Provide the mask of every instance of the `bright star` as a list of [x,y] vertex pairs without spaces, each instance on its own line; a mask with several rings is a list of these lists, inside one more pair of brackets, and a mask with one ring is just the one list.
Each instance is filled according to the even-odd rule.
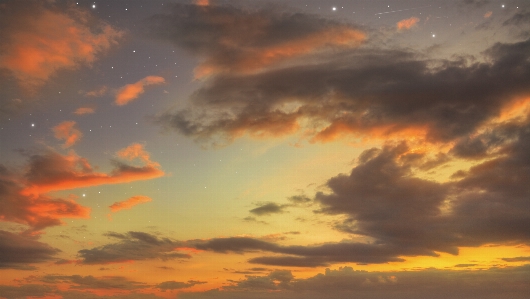
[[332,10],[335,11],[336,11],[337,8],[336,7],[332,7]]
[[93,3],[92,8],[95,9],[96,7],[95,3],[94,5]]

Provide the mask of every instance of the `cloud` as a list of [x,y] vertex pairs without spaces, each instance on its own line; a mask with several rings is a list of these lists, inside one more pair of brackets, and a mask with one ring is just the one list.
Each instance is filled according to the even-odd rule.
[[530,262],[530,256],[520,256],[522,257],[508,258],[502,258],[503,261],[510,262]]
[[215,298],[222,299],[227,298],[234,299],[251,298],[282,298],[311,299],[322,298],[332,294],[336,298],[354,298],[360,295],[364,298],[373,299],[395,298],[400,299],[412,299],[429,298],[440,299],[449,297],[454,298],[481,298],[490,299],[506,297],[515,298],[526,298],[526,293],[530,290],[528,286],[530,267],[493,268],[479,271],[461,270],[457,271],[429,269],[414,271],[388,272],[376,271],[371,272],[355,270],[349,266],[336,269],[326,269],[324,273],[305,278],[294,278],[290,271],[282,270],[273,271],[264,276],[257,276],[249,275],[242,279],[222,288],[205,292],[183,293],[179,296],[186,299]]
[[296,58],[327,49],[356,47],[364,41],[366,37],[365,33],[353,26],[299,13],[280,12],[273,9],[265,9],[254,11],[248,11],[230,6],[208,6],[175,4],[169,13],[156,15],[151,18],[151,27],[148,34],[169,41],[202,59],[202,63],[195,69],[195,78],[201,78],[227,72],[234,73],[250,73],[260,71],[266,68],[275,66]]
[[165,83],[165,78],[158,76],[148,76],[135,83],[126,85],[119,90],[116,96],[115,103],[116,105],[121,106],[125,105],[137,98],[145,92],[145,87],[153,85],[159,85]]
[[31,264],[40,263],[53,260],[55,255],[61,251],[51,247],[47,244],[37,241],[37,237],[23,235],[11,233],[6,231],[0,230],[0,269],[9,269],[32,270],[36,268]]
[[[496,142],[487,144],[496,150],[486,149],[481,162],[460,173],[457,179],[445,182],[437,182],[417,177],[433,159],[412,149],[404,142],[386,145],[381,148],[375,148],[364,151],[357,159],[357,164],[349,174],[340,174],[329,179],[325,184],[327,192],[317,192],[313,200],[319,207],[315,213],[341,216],[334,226],[339,231],[367,237],[371,242],[346,241],[304,246],[284,246],[258,239],[242,237],[218,238],[198,242],[194,245],[199,249],[223,253],[269,252],[276,255],[253,257],[247,262],[272,266],[317,267],[344,262],[367,263],[382,263],[403,261],[406,256],[437,256],[441,252],[457,255],[460,247],[474,247],[489,244],[530,244],[530,236],[527,229],[530,224],[530,213],[526,207],[530,193],[525,183],[530,174],[530,160],[527,154],[530,150],[530,117],[514,118],[488,127],[487,134],[496,137]],[[454,161],[455,156],[444,155],[443,161]]]
[[419,18],[413,17],[410,18],[401,20],[402,21],[397,22],[397,24],[396,25],[398,30],[408,30],[415,26],[420,21]]
[[86,11],[70,6],[66,9],[62,9],[52,4],[36,1],[21,3],[17,1],[8,1],[1,4],[0,39],[4,41],[0,57],[0,68],[7,69],[23,88],[30,92],[34,92],[38,88],[46,83],[49,78],[61,70],[73,70],[85,66],[90,66],[101,55],[108,51],[112,46],[117,44],[123,33],[106,23],[95,19]]
[[139,204],[149,202],[153,200],[149,197],[145,196],[133,196],[124,201],[118,202],[113,203],[111,206],[109,206],[112,212],[117,212],[124,209],[130,209],[134,206]]
[[73,145],[80,140],[83,135],[81,131],[76,128],[76,121],[65,121],[52,128],[54,133],[54,134],[57,139],[65,141],[63,147],[67,148]]
[[491,17],[493,13],[492,11],[489,11],[484,14],[484,18],[486,18],[486,19]]
[[99,278],[90,275],[86,276],[76,275],[45,275],[39,280],[43,282],[54,284],[64,283],[73,284],[68,287],[71,289],[82,289],[80,290],[93,289],[104,290],[108,289],[133,290],[145,288],[150,285],[140,282],[132,281],[124,277],[118,276],[107,276]]
[[94,97],[100,97],[106,94],[108,90],[108,87],[106,86],[101,86],[100,88],[96,89],[86,92],[80,91],[80,93],[84,93],[85,96]]
[[529,24],[530,22],[530,12],[526,11],[527,12],[519,12],[515,14],[510,18],[504,22],[503,21],[503,26],[524,26],[524,24]]
[[74,114],[79,115],[91,114],[95,113],[95,109],[90,107],[81,107],[75,110],[77,111],[74,111]]
[[26,298],[35,296],[36,297],[40,297],[54,294],[56,290],[54,287],[47,286],[38,284],[25,284],[20,286],[6,285],[0,285],[0,292],[3,298],[11,299]]
[[516,98],[530,95],[530,89],[526,83],[530,76],[530,39],[512,44],[497,43],[484,52],[485,62],[470,62],[463,58],[451,60],[430,60],[410,50],[383,50],[363,48],[322,56],[311,63],[276,68],[253,74],[224,73],[211,78],[190,96],[190,106],[181,110],[163,112],[158,117],[156,122],[166,128],[192,138],[199,142],[214,146],[225,145],[242,136],[263,137],[277,137],[298,134],[312,142],[328,142],[344,136],[350,136],[354,138],[405,139],[425,140],[431,142],[448,142],[468,135],[493,118],[497,117],[503,108]]
[[167,290],[171,290],[187,288],[191,287],[198,284],[203,284],[207,282],[190,280],[188,282],[168,281],[163,282],[155,286],[164,292]]
[[[126,183],[141,180],[153,179],[164,175],[164,172],[159,168],[159,164],[150,160],[149,154],[144,150],[142,146],[135,143],[121,150],[117,153],[118,157],[128,160],[139,160],[140,162],[138,166],[127,164],[117,160],[113,160],[114,168],[110,173],[102,173],[94,171],[87,159],[77,156],[73,151],[64,156],[56,152],[50,151],[44,154],[34,155],[30,157],[29,170],[26,174],[26,183],[27,187],[21,192],[26,195],[33,195],[46,193],[52,191],[73,189],[77,188],[107,184],[113,184]],[[134,156],[135,153],[140,156]]]
[[88,218],[90,209],[82,206],[75,202],[74,198],[61,199],[63,198],[55,198],[42,194],[28,195],[24,195],[25,185],[21,183],[23,178],[9,171],[0,165],[0,220],[5,221],[14,222],[24,224],[30,226],[32,230],[39,230],[50,226],[61,225],[61,218]]
[[398,247],[384,245],[348,242],[328,243],[320,245],[300,246],[283,246],[253,238],[245,237],[233,237],[229,238],[216,238],[200,242],[196,241],[195,247],[202,250],[208,250],[220,253],[235,253],[242,254],[246,252],[260,251],[286,254],[283,256],[267,256],[252,258],[248,262],[258,264],[280,266],[310,267],[327,266],[334,263],[345,262],[370,263],[384,263],[392,261],[404,261],[398,256],[405,255],[425,255],[436,256],[434,252],[422,249],[412,248],[402,250]]
[[260,206],[249,211],[251,213],[259,216],[275,214],[276,213],[283,213],[283,208],[284,210],[285,205],[282,205],[282,206],[272,202],[268,202],[270,203],[265,203],[258,205]]
[[168,260],[175,259],[191,258],[190,254],[178,252],[175,248],[183,246],[182,242],[174,241],[167,238],[159,238],[150,234],[142,232],[135,232],[131,231],[126,234],[122,234],[112,233],[107,235],[120,241],[116,243],[112,243],[90,249],[79,250],[78,255],[81,259],[81,264],[105,264],[154,259]]

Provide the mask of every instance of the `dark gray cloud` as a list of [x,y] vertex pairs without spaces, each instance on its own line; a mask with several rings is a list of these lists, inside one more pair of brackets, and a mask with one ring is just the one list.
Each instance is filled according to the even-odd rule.
[[46,275],[40,279],[42,282],[54,284],[61,283],[66,283],[71,284],[69,288],[72,289],[110,289],[131,290],[145,288],[149,285],[140,282],[132,281],[124,277],[116,276],[107,276],[100,278],[89,275],[88,276],[74,275]]
[[345,267],[333,270],[327,269],[322,273],[308,278],[294,279],[290,271],[276,271],[264,276],[248,276],[244,279],[234,282],[231,286],[225,287],[221,290],[212,290],[207,292],[187,293],[180,294],[181,298],[229,298],[233,299],[246,298],[299,298],[312,299],[329,297],[333,293],[333,298],[402,299],[415,299],[426,298],[441,299],[450,297],[455,298],[478,299],[515,298],[519,299],[526,298],[530,287],[530,266],[523,267],[495,268],[479,271],[462,270],[458,271],[428,269],[416,271],[382,272],[357,271],[350,267]]
[[309,267],[326,266],[334,263],[345,262],[370,263],[384,263],[394,261],[404,261],[398,255],[425,255],[436,256],[435,252],[422,248],[401,248],[394,246],[348,242],[330,243],[320,245],[308,246],[283,246],[273,243],[246,237],[234,237],[230,238],[216,238],[205,241],[195,241],[195,247],[202,250],[208,250],[221,253],[236,253],[241,254],[247,252],[258,252],[260,251],[284,254],[284,256],[266,256],[253,258],[248,261],[257,264],[283,266]]
[[284,205],[279,205],[273,202],[268,202],[270,203],[266,203],[258,204],[260,205],[256,208],[252,209],[248,212],[259,216],[268,215],[282,213],[284,212],[284,208],[288,206]]
[[36,268],[32,265],[35,263],[40,263],[53,260],[55,255],[61,251],[37,240],[38,238],[11,233],[6,231],[0,230],[0,269],[13,269],[32,270]]
[[[319,206],[315,213],[342,216],[344,220],[338,221],[335,227],[344,232],[365,236],[371,239],[371,243],[358,243],[351,241],[304,246],[287,246],[252,238],[219,238],[196,242],[195,246],[199,249],[223,253],[268,252],[276,255],[254,257],[248,262],[266,265],[301,267],[315,267],[344,262],[367,263],[384,263],[394,261],[403,261],[406,256],[437,256],[439,251],[457,255],[461,246],[479,246],[490,243],[530,244],[530,213],[528,207],[530,192],[526,183],[530,175],[530,117],[498,124],[490,128],[489,139],[496,142],[485,142],[485,149],[479,156],[488,158],[465,171],[461,171],[456,180],[442,183],[416,177],[415,173],[429,162],[451,159],[451,155],[439,155],[433,159],[411,151],[406,143],[389,144],[380,149],[375,148],[364,151],[357,159],[357,164],[349,174],[341,174],[328,180],[325,185],[329,192],[316,192],[314,200]],[[451,152],[458,152],[458,142]]]
[[359,49],[335,55],[310,64],[286,67],[248,75],[232,74],[220,74],[207,81],[190,96],[190,107],[183,110],[165,112],[159,116],[158,122],[164,126],[196,139],[218,145],[228,142],[246,133],[256,136],[273,136],[293,134],[299,130],[302,120],[309,120],[314,133],[309,140],[326,142],[345,134],[363,134],[382,137],[409,130],[417,130],[431,141],[447,141],[466,136],[489,119],[499,114],[502,107],[515,97],[530,94],[530,89],[527,83],[530,78],[530,40],[509,44],[496,44],[483,53],[487,62],[471,63],[464,59],[450,60],[430,60],[416,53],[405,50],[391,50]]
[[189,254],[182,253],[174,250],[184,243],[166,238],[162,238],[143,232],[129,232],[126,234],[111,233],[106,234],[114,238],[118,237],[120,241],[116,243],[112,243],[91,249],[84,249],[79,251],[78,254],[83,264],[101,264],[116,263],[139,260],[155,259],[168,260],[173,259],[192,258]]
[[26,284],[24,285],[18,286],[4,285],[0,285],[0,293],[3,298],[12,299],[27,298],[32,296],[39,297],[54,294],[56,290],[54,287],[44,285],[34,284]]
[[191,287],[198,284],[203,284],[207,282],[201,281],[189,280],[188,282],[168,281],[163,282],[157,285],[156,287],[163,291],[187,288]]
[[201,77],[224,72],[240,73],[254,72],[283,62],[294,57],[302,56],[315,50],[333,47],[343,47],[356,45],[364,39],[364,34],[353,26],[306,14],[280,11],[273,8],[248,10],[227,5],[223,6],[216,5],[204,6],[176,4],[167,14],[154,15],[149,21],[150,25],[149,36],[169,41],[203,60],[201,65],[195,70],[196,76]]
[[503,261],[510,262],[530,262],[530,256],[520,256],[522,257],[508,258],[502,258]]

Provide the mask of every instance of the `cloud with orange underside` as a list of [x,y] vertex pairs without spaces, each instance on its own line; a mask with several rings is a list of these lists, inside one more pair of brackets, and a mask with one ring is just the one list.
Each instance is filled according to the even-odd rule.
[[354,47],[360,45],[366,38],[366,34],[358,30],[344,26],[339,27],[334,27],[314,33],[302,38],[267,47],[251,49],[242,53],[239,59],[236,63],[229,65],[222,63],[217,63],[215,56],[203,63],[194,70],[195,79],[198,79],[224,72],[252,73],[277,64],[290,59],[316,52],[323,49],[333,47]]
[[64,121],[53,128],[53,131],[56,138],[60,140],[64,140],[65,142],[62,146],[66,148],[73,145],[80,140],[83,135],[81,131],[76,128],[76,121]]
[[[66,155],[62,155],[54,151],[50,151],[44,154],[31,156],[29,170],[26,174],[27,179],[25,183],[26,187],[21,191],[21,194],[35,197],[48,192],[109,184],[118,184],[157,178],[165,175],[158,163],[150,160],[148,153],[143,150],[143,146],[138,150],[144,155],[140,158],[130,156],[126,158],[132,162],[139,160],[138,165],[133,165],[117,160],[113,160],[114,168],[110,173],[95,172],[87,159],[78,156],[72,151]],[[130,146],[121,151],[127,151],[131,147],[136,147],[136,143]]]
[[74,70],[84,66],[90,66],[102,54],[108,51],[112,46],[117,44],[124,33],[106,23],[92,19],[88,13],[71,7],[66,12],[58,9],[49,9],[39,2],[27,2],[23,4],[12,1],[7,3],[4,9],[8,11],[4,16],[8,16],[7,28],[3,28],[0,36],[4,42],[2,46],[3,50],[0,55],[0,68],[8,69],[25,90],[32,93],[41,86],[45,84],[47,80],[61,70]]
[[153,85],[159,85],[165,83],[165,78],[158,76],[148,76],[140,80],[135,83],[126,85],[121,88],[118,92],[115,99],[115,105],[122,106],[127,104],[138,97],[145,92],[145,87]]
[[113,213],[117,212],[121,210],[127,209],[131,209],[132,207],[137,205],[143,203],[151,202],[153,200],[149,197],[145,196],[138,195],[140,196],[135,196],[131,197],[126,200],[114,203],[109,207]]
[[396,24],[398,30],[408,30],[412,28],[417,25],[417,24],[420,20],[420,19],[415,17],[411,17],[411,18],[400,20],[402,21],[397,22],[397,26]]

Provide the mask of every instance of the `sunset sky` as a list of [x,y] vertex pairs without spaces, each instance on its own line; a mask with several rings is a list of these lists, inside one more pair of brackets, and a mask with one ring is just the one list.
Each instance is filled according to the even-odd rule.
[[0,298],[160,299],[165,298],[288,299],[349,298],[384,299],[457,298],[527,298],[530,291],[530,2],[526,0],[361,0],[286,0],[224,1],[218,0],[0,1]]

